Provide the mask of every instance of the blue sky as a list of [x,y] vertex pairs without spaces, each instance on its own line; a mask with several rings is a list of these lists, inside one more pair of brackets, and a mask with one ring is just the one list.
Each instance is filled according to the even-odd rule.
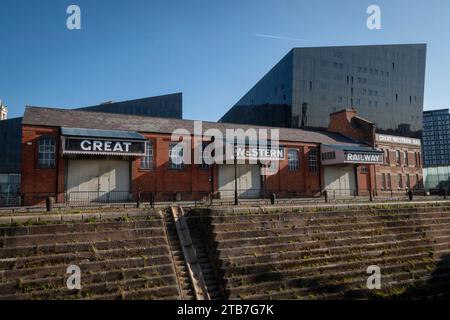
[[[104,0],[0,0],[0,97],[10,109],[10,117],[21,116],[25,105],[34,105],[60,107],[81,107],[111,100],[119,101],[183,91],[184,105],[184,117],[190,119],[217,120],[277,62],[293,47],[332,45],[410,43],[428,43],[428,49],[425,97],[425,110],[450,107],[449,79],[450,75],[450,25],[447,20],[450,9],[450,0],[369,0],[185,0],[130,0],[126,1]],[[66,8],[71,4],[80,5],[82,12],[82,31],[69,31],[66,27]],[[366,8],[372,4],[380,5],[382,12],[382,31],[369,31],[366,26]],[[299,39],[291,40],[257,37],[257,33]]]

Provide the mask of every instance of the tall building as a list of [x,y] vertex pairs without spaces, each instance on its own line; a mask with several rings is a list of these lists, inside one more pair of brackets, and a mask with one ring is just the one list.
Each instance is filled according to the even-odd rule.
[[[399,45],[350,46],[333,47],[294,48],[278,63],[247,93],[235,105],[220,121],[224,122],[275,125],[295,127],[327,128],[330,114],[344,108],[355,108],[360,116],[376,123],[379,133],[417,137],[421,137],[426,57],[426,44],[405,44]],[[255,108],[254,114],[260,105],[262,116],[255,115],[254,119],[248,117],[246,109]],[[286,108],[275,108],[276,105],[286,105],[290,108],[289,121],[285,121]],[[261,117],[266,118],[262,122]]]
[[6,106],[2,104],[4,103],[0,100],[0,121],[2,120],[6,120],[7,118],[8,110]]
[[425,185],[427,189],[448,189],[450,192],[450,114],[449,109],[440,109],[442,110],[425,111],[423,117],[424,120],[423,139],[424,173]]
[[442,110],[425,111],[423,114],[423,145],[424,163],[425,167],[446,166],[450,166],[450,116],[449,109],[440,109]]
[[182,119],[182,93],[174,93],[170,94],[157,96],[125,101],[119,102],[109,102],[93,106],[81,108],[79,110],[109,113],[135,115],[142,116],[157,117],[178,119]]

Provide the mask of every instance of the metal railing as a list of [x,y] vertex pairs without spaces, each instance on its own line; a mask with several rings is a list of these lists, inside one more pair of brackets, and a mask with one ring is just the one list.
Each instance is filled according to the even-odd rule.
[[[112,191],[108,192],[88,191],[57,193],[46,193],[0,194],[0,207],[26,207],[47,208],[49,204],[53,207],[62,207],[67,206],[71,207],[80,206],[115,204],[128,204],[140,206],[149,206],[153,207],[157,204],[168,204],[180,202],[188,202],[197,205],[209,205],[214,204],[223,205],[235,203],[235,190],[226,190],[222,189],[213,193],[208,191],[177,192],[157,191]],[[368,201],[398,201],[432,199],[450,199],[450,189],[423,190],[425,189],[403,190],[386,189],[382,190],[354,189],[298,190],[278,191],[255,189],[238,189],[237,193],[238,203],[246,203],[259,202],[263,203],[300,202],[315,202],[313,203]]]

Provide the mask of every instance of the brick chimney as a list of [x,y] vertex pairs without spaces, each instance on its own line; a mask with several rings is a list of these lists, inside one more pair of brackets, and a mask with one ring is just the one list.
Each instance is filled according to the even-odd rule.
[[341,134],[354,140],[360,142],[364,142],[373,145],[375,144],[376,126],[375,124],[367,120],[362,118],[357,115],[357,110],[353,108],[349,109],[346,109],[330,114],[330,119],[329,126],[327,131]]

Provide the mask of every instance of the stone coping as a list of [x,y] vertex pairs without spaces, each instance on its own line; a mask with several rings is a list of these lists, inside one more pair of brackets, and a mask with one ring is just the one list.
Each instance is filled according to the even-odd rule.
[[73,222],[88,221],[92,219],[100,221],[113,220],[121,218],[133,218],[153,216],[157,215],[158,217],[162,217],[161,211],[149,211],[136,209],[132,211],[127,211],[113,212],[109,211],[105,212],[65,213],[45,213],[22,215],[0,216],[0,225],[8,225],[16,223],[21,224],[32,223],[65,222]]
[[317,210],[332,211],[345,209],[366,208],[374,208],[383,209],[380,207],[388,207],[394,209],[405,207],[423,207],[426,205],[441,205],[446,204],[450,205],[450,200],[441,200],[435,201],[423,201],[383,202],[361,203],[331,204],[309,205],[285,205],[242,207],[237,207],[209,208],[212,213],[223,214],[229,213],[240,214],[255,214],[263,212],[264,213],[279,213],[280,211],[289,212],[313,212]]

